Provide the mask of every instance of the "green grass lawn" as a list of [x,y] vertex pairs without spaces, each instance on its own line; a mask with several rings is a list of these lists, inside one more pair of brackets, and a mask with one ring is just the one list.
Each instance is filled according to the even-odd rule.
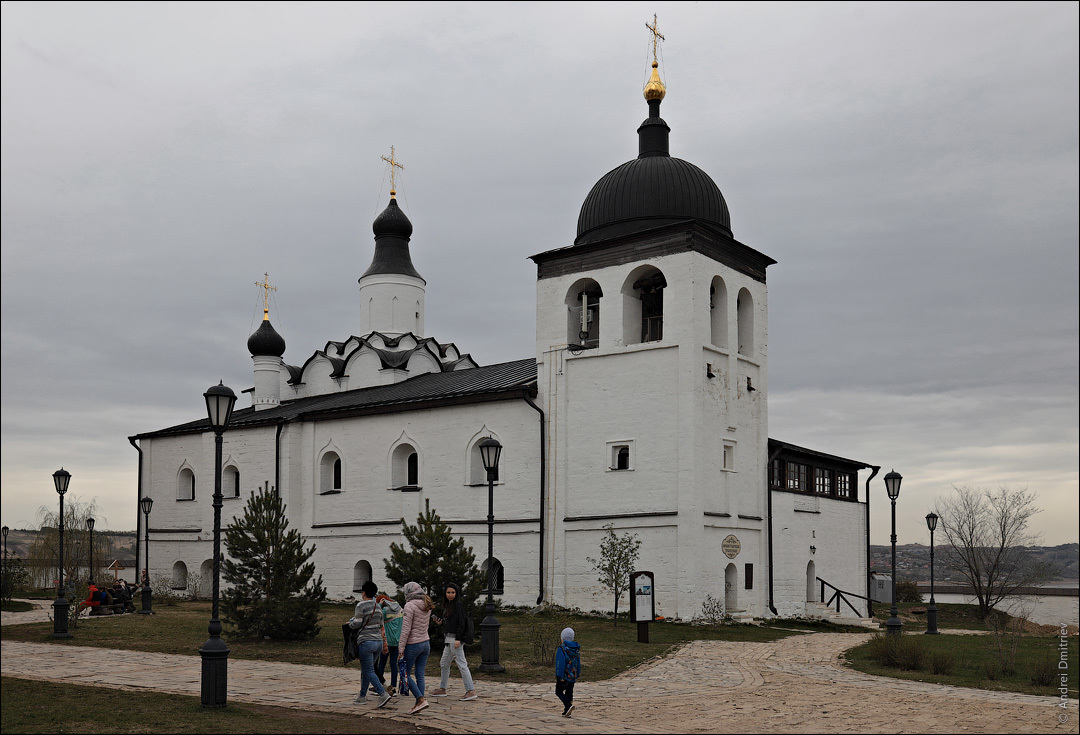
[[[953,635],[945,634],[930,636],[919,633],[906,633],[904,637],[914,639],[908,642],[921,646],[924,654],[924,668],[908,671],[897,668],[884,666],[872,657],[873,642],[864,644],[846,651],[845,657],[850,667],[868,674],[958,686],[1055,697],[1059,695],[1058,663],[1060,659],[1058,637],[1026,635],[1019,640],[1012,672],[1001,670],[1001,658],[995,637],[990,635]],[[1077,698],[1078,677],[1075,670],[1078,652],[1078,642],[1075,635],[1068,640],[1068,697]],[[931,673],[928,662],[935,654],[953,661],[954,670],[948,675]],[[1048,671],[1053,678],[1052,682],[1039,684],[1032,680],[1033,675],[1037,670]]]
[[7,612],[25,612],[33,609],[33,604],[19,600],[7,600],[0,602],[0,610]]
[[[637,644],[636,626],[622,621],[614,628],[610,619],[547,613],[534,616],[521,611],[500,611],[500,661],[507,671],[500,674],[479,674],[479,643],[467,647],[467,655],[474,677],[481,680],[491,677],[518,682],[547,682],[554,678],[554,664],[538,662],[531,635],[538,632],[552,651],[559,641],[559,631],[567,625],[574,628],[582,645],[586,679],[597,680],[609,678],[688,641],[701,639],[763,641],[777,640],[797,633],[777,628],[746,625],[699,626],[666,622],[652,623],[649,644]],[[182,602],[172,606],[155,605],[155,615],[126,614],[80,620],[70,640],[53,640],[51,623],[39,623],[4,627],[0,632],[2,639],[194,655],[206,640],[210,608],[209,602]],[[341,667],[341,624],[351,617],[353,605],[324,604],[321,613],[321,632],[314,641],[286,642],[238,638],[225,632],[224,637],[234,658]],[[427,669],[428,676],[438,675],[441,641],[434,637]]]
[[272,734],[285,733],[440,733],[437,729],[355,714],[338,714],[232,702],[223,709],[202,709],[198,697],[122,690],[1,677],[0,685],[3,706],[0,710],[0,730],[4,733],[260,733]]

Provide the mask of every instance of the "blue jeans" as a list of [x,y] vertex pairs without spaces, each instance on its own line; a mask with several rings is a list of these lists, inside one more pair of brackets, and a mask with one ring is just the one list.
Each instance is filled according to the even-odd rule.
[[388,646],[388,653],[380,653],[376,667],[376,673],[381,683],[385,684],[385,667],[388,661],[391,669],[391,686],[397,687],[398,683],[398,667],[399,649],[397,645]]
[[382,641],[361,641],[358,646],[362,673],[362,680],[360,696],[366,696],[369,684],[381,696],[385,694],[385,689],[379,681],[375,671],[375,658],[382,652]]
[[424,674],[426,665],[430,652],[430,641],[424,641],[419,643],[406,644],[404,654],[407,670],[411,674],[406,682],[401,682],[402,689],[407,689],[415,698],[423,698],[425,694],[425,678]]

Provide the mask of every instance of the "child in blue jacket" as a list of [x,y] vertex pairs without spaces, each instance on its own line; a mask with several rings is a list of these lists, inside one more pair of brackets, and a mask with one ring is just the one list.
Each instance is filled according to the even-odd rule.
[[556,679],[555,693],[562,703],[564,707],[562,715],[568,718],[574,708],[573,699],[574,686],[580,674],[581,665],[580,660],[580,645],[574,641],[575,631],[568,627],[561,632],[561,643],[557,650],[555,659]]

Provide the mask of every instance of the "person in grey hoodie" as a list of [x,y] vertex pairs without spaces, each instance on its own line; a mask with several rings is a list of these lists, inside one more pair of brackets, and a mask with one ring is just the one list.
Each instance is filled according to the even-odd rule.
[[357,641],[362,672],[361,692],[353,699],[355,704],[367,703],[366,695],[369,684],[379,696],[379,707],[384,707],[392,698],[380,682],[375,672],[375,660],[379,654],[388,651],[381,609],[374,598],[378,591],[377,586],[369,580],[362,585],[362,598],[355,608],[354,615],[349,622],[350,628],[357,631]]

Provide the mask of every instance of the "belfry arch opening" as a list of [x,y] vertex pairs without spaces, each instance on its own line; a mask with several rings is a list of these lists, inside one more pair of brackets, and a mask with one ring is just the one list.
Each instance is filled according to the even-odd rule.
[[623,288],[623,339],[625,345],[663,340],[664,320],[664,294],[667,284],[663,273],[657,268],[650,266],[644,266],[633,271],[627,279]]
[[576,345],[583,349],[591,349],[599,347],[600,313],[600,302],[603,295],[602,289],[596,281],[587,278],[577,281],[569,290],[565,302],[567,306],[567,344]]

